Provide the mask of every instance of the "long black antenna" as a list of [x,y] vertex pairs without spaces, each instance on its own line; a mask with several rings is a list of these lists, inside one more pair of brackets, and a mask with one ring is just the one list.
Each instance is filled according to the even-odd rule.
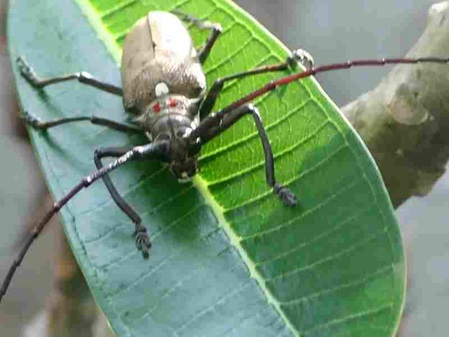
[[389,64],[405,64],[428,63],[435,63],[444,64],[449,63],[449,58],[427,57],[421,58],[393,58],[371,59],[367,59],[348,61],[347,62],[324,65],[317,67],[312,67],[311,69],[301,72],[286,76],[268,83],[259,89],[252,92],[223,109],[217,113],[223,114],[231,111],[245,104],[250,102],[256,98],[275,89],[280,86],[286,85],[290,83],[319,73],[342,69],[347,69],[352,67],[365,66],[383,66]]

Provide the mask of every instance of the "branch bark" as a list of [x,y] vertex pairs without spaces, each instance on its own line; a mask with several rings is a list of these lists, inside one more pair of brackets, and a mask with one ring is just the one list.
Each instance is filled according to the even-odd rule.
[[[411,196],[423,196],[429,193],[435,183],[445,172],[445,166],[449,158],[449,69],[447,65],[425,64],[396,66],[381,82],[375,89],[361,96],[355,101],[342,108],[342,111],[367,145],[379,168],[394,206],[397,207]],[[449,2],[442,2],[432,6],[428,13],[428,24],[423,34],[413,48],[407,53],[407,57],[422,57],[429,56],[449,57]]]
[[93,336],[93,331],[92,327],[95,321],[97,313],[96,306],[89,289],[74,257],[61,228],[59,235],[57,254],[55,256],[55,289],[49,310],[49,336],[68,337],[83,336],[88,337]]

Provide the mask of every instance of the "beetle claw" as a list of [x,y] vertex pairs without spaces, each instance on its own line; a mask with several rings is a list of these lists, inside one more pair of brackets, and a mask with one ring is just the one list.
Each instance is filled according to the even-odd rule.
[[290,57],[288,57],[287,62],[291,65],[289,66],[295,67],[299,61],[306,69],[310,69],[313,68],[314,64],[314,60],[311,54],[308,52],[302,49],[297,49],[292,52],[292,53]]
[[151,243],[145,227],[141,225],[139,225],[136,229],[134,233],[135,241],[137,249],[142,252],[144,259],[148,259],[149,257],[149,251],[151,247]]
[[33,127],[34,128],[42,128],[43,124],[43,123],[38,117],[33,114],[32,114],[27,111],[23,111],[22,114],[21,118],[25,121],[25,123]]
[[274,188],[274,192],[278,195],[280,199],[284,204],[285,205],[289,207],[295,207],[297,203],[297,199],[294,193],[292,192],[286,187],[285,186],[276,184]]
[[32,83],[33,83],[36,77],[35,73],[34,72],[27,62],[26,62],[24,58],[20,57],[18,57],[16,61],[18,68],[20,72],[26,79]]

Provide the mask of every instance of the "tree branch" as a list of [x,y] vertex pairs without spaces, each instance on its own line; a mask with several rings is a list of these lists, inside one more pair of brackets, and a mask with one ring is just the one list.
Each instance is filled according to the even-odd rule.
[[56,255],[55,266],[55,289],[49,310],[49,336],[68,337],[82,336],[87,337],[93,336],[92,327],[95,321],[97,313],[96,306],[89,289],[69,246],[62,230],[59,230],[59,236],[58,247]]
[[[362,95],[355,101],[342,108],[343,112],[365,142],[373,156],[380,170],[395,208],[412,196],[424,196],[430,191],[437,180],[445,171],[445,165],[449,158],[449,65],[423,64],[396,66],[382,82],[372,91]],[[423,34],[413,48],[407,53],[407,57],[449,57],[449,1],[432,5],[428,14],[428,24]]]

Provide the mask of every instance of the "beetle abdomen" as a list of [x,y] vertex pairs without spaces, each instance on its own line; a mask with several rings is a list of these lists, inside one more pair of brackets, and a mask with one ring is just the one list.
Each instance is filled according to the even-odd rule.
[[171,94],[182,95],[188,97],[197,97],[205,87],[205,78],[189,33],[180,20],[171,13],[163,12],[150,12],[147,16],[139,20],[128,34],[124,43],[122,59],[122,71],[123,100],[125,108],[139,111],[143,111],[147,105],[156,98],[155,91],[156,85],[162,82],[166,84]]

